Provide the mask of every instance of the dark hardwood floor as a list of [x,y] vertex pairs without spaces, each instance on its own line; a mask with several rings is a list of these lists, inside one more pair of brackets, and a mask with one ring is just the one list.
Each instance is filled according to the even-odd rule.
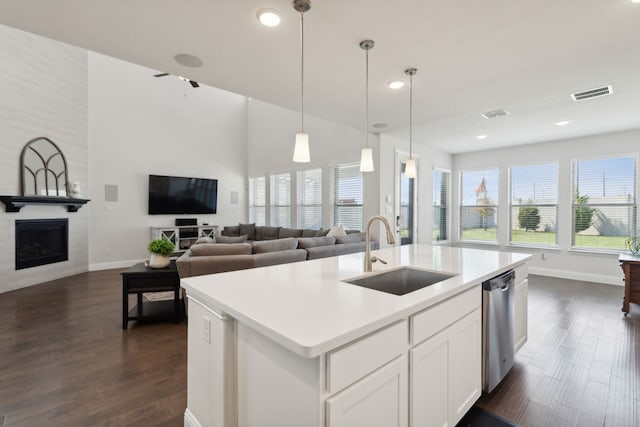
[[[121,330],[121,284],[120,269],[82,274],[7,293],[0,294],[0,426],[86,426],[103,425],[126,426],[182,426],[186,399],[186,324],[131,322],[128,331]],[[481,397],[480,406],[525,427],[640,426],[640,374],[638,352],[640,348],[640,308],[633,305],[630,317],[625,319],[620,312],[623,287],[530,276],[529,341],[518,354],[515,367],[493,394]]]
[[586,427],[594,426],[623,427],[640,426],[640,307],[633,306],[629,317],[625,318],[621,311],[624,288],[606,285],[536,276],[530,276],[529,299],[529,342],[517,353],[515,366],[502,383],[489,395],[484,395],[479,403],[482,407],[523,426]]

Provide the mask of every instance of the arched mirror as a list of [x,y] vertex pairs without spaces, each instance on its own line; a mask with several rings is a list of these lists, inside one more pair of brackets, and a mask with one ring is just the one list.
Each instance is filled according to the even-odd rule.
[[32,195],[43,196],[51,196],[68,197],[69,192],[67,163],[63,153],[55,143],[46,137],[40,137],[32,140],[27,143],[22,150],[20,160],[20,176],[22,196],[28,196]]

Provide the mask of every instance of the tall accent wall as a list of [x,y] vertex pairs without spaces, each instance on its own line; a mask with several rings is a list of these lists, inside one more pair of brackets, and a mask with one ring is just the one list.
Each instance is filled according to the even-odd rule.
[[[66,156],[70,181],[79,183],[84,197],[88,196],[88,156],[87,51],[55,41],[0,25],[0,117],[0,195],[18,195],[20,190],[19,183],[19,159],[22,148],[29,140],[38,137],[46,137],[54,141]],[[88,271],[88,223],[90,204],[75,213],[68,213],[65,207],[29,205],[17,213],[6,213],[4,207],[0,205],[0,287],[0,293],[46,281]],[[69,218],[69,260],[52,264],[15,271],[15,219]]]
[[[89,236],[90,240],[90,269],[119,268],[149,257],[146,248],[150,239],[150,226],[173,226],[175,218],[197,218],[199,225],[204,222],[224,226],[246,220],[246,174],[247,140],[246,97],[203,85],[198,89],[174,76],[153,78],[157,71],[95,53],[89,52],[89,160],[92,201]],[[214,215],[148,215],[148,174],[218,179],[218,213]],[[117,186],[117,201],[105,201],[105,185]]]

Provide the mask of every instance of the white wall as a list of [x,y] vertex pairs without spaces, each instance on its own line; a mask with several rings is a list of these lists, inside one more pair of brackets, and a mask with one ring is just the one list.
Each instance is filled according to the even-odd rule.
[[[574,279],[622,285],[620,268],[617,261],[618,254],[594,253],[571,250],[571,195],[570,191],[571,173],[570,168],[571,160],[598,157],[608,157],[640,152],[640,131],[636,130],[526,145],[517,147],[460,154],[454,156],[453,193],[455,207],[453,211],[453,224],[459,224],[459,171],[466,169],[500,168],[500,200],[508,201],[508,170],[510,166],[559,161],[558,230],[559,249],[537,249],[508,246],[508,227],[501,226],[508,223],[508,203],[501,203],[498,215],[498,235],[499,245],[483,244],[479,247],[495,247],[534,254],[530,264],[532,273],[549,275]],[[459,234],[457,230],[452,235],[456,239]],[[545,255],[544,260],[540,257],[543,251]],[[471,245],[458,242],[457,244]]]
[[[0,25],[0,117],[0,195],[19,195],[19,159],[22,148],[31,139],[42,136],[50,138],[58,145],[67,159],[70,182],[78,181],[83,189],[88,187],[87,152],[87,54],[85,50]],[[10,290],[86,271],[88,264],[88,224],[89,204],[75,213],[68,213],[65,207],[33,205],[24,207],[19,213],[5,213],[4,205],[0,206],[0,293]],[[15,271],[15,219],[69,218],[69,261]]]
[[[150,239],[150,226],[173,225],[176,217],[197,217],[199,224],[205,222],[222,226],[246,220],[245,186],[247,148],[246,143],[246,98],[241,96],[206,86],[195,88],[173,76],[154,78],[156,71],[95,53],[89,53],[89,161],[91,202],[89,260],[91,269],[113,268],[132,264],[148,257],[146,247]],[[169,175],[218,179],[218,213],[214,215],[148,215],[148,174]],[[104,188],[106,184],[118,186],[118,202],[104,202]],[[231,195],[234,191],[239,193],[239,203],[231,204]]]

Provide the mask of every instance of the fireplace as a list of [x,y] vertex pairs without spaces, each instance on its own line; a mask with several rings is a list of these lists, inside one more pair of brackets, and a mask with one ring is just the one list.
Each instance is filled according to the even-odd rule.
[[68,260],[68,219],[49,219],[15,220],[15,266],[16,270],[54,263]]

